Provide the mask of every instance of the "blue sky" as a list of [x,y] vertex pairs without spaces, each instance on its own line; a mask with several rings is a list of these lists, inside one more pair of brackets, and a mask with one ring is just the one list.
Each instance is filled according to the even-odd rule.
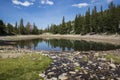
[[16,24],[14,23],[17,21],[19,25],[19,22],[22,17],[24,21],[24,24],[25,26],[28,21],[32,24],[34,23],[40,28],[38,29],[43,29],[47,27],[48,25],[53,24],[60,24],[62,20],[62,17],[65,16],[65,21],[74,20],[76,14],[80,14],[84,15],[89,6],[90,7],[91,11],[94,6],[97,6],[98,11],[100,10],[100,6],[102,5],[104,10],[108,8],[108,4],[113,1],[115,5],[120,5],[120,0],[0,0],[0,19],[1,19],[6,23]]

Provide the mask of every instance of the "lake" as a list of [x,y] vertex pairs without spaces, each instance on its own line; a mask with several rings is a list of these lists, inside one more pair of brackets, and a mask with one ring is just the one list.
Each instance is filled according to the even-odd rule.
[[90,42],[82,40],[81,41],[79,40],[75,40],[59,39],[33,39],[31,40],[27,40],[17,41],[15,45],[17,48],[24,48],[34,50],[44,50],[51,51],[49,50],[53,51],[51,50],[58,51],[88,51],[90,50],[101,51],[105,50],[103,51],[107,50],[120,49],[120,45],[116,45],[105,43],[96,42],[88,41]]

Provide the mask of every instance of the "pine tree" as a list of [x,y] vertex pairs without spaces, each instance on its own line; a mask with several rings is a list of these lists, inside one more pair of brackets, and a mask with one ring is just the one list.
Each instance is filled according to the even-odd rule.
[[67,31],[66,30],[65,17],[63,16],[61,27],[61,34],[66,34]]
[[92,12],[91,19],[91,23],[90,21],[91,25],[91,31],[93,32],[97,32],[98,28],[97,30],[98,26],[97,28],[97,13],[96,6],[94,6],[94,8]]
[[3,21],[1,19],[0,22],[0,35],[5,35],[6,33],[5,29],[6,31],[5,26],[5,25]]
[[14,32],[14,29],[13,24],[12,26],[9,22],[7,25],[7,33],[10,35],[16,34]]
[[36,25],[35,24],[34,22],[33,27],[32,34],[39,34],[39,31]]
[[79,24],[81,24],[79,22],[78,15],[76,15],[75,20],[74,26],[74,30],[75,34],[80,34]]
[[23,19],[21,19],[20,22],[20,28],[19,26],[20,30],[20,34],[25,34],[25,27],[24,29]]
[[18,31],[18,26],[16,21],[15,26],[14,33],[16,34],[20,33]]
[[32,32],[32,27],[30,23],[31,22],[27,22],[26,29],[26,34],[31,34]]
[[103,33],[104,26],[103,17],[104,19],[103,14],[103,7],[101,6],[100,10],[101,10],[99,14],[99,18],[98,16],[99,21],[98,26],[99,24],[99,31],[97,32],[102,33]]
[[85,33],[89,33],[90,31],[90,9],[89,7],[87,12],[86,10],[85,21],[85,26],[84,31]]
[[110,25],[109,25],[111,28],[110,32],[111,31],[113,33],[117,32],[118,26],[118,21],[116,15],[115,8],[115,6],[112,1],[109,6],[109,10],[110,20]]

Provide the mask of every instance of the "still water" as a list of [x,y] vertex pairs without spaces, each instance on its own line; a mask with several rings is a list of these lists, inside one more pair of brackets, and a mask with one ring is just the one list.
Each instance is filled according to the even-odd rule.
[[35,50],[45,50],[50,51],[48,50],[63,51],[83,51],[96,50],[94,51],[109,50],[117,49],[119,48],[120,50],[120,44],[119,46],[105,43],[91,42],[93,41],[88,42],[83,40],[79,41],[81,40],[73,40],[59,39],[48,39],[50,40],[46,39],[34,39],[32,40],[24,40],[16,42],[16,45],[14,45],[18,48],[23,48]]

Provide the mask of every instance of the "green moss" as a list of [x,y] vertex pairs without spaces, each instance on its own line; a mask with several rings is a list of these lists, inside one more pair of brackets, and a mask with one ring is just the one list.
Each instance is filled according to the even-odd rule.
[[105,56],[106,59],[110,61],[112,58],[115,62],[116,63],[120,63],[120,56],[112,55],[114,54],[109,54]]
[[80,71],[81,70],[80,66],[76,66],[75,69]]
[[38,74],[43,71],[47,68],[48,68],[50,64],[52,61],[51,59],[45,56],[43,56],[39,54],[34,54],[30,55],[25,55],[21,57],[14,59],[10,58],[4,59],[0,59],[0,80],[38,80],[39,78]]
[[83,57],[82,60],[86,62],[87,61],[89,60],[88,57]]

